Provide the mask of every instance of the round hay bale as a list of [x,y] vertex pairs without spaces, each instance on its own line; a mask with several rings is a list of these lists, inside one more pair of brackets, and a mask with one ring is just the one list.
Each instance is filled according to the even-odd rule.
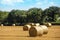
[[35,24],[33,23],[31,23],[31,26],[35,26]]
[[47,26],[43,25],[41,25],[39,26],[43,29],[43,33],[46,34],[48,33],[48,29]]
[[30,23],[27,25],[35,26],[35,24],[34,23]]
[[31,27],[30,25],[25,25],[23,28],[24,31],[28,31]]
[[34,24],[37,26],[40,26],[40,24],[38,23]]
[[50,23],[46,23],[44,24],[48,27],[51,27],[52,24]]
[[50,28],[52,24],[50,23],[48,23],[48,25]]
[[3,24],[0,25],[3,26]]
[[31,37],[42,36],[43,34],[43,29],[41,27],[37,27],[33,26],[35,27],[31,27],[29,31],[30,38]]
[[15,24],[12,24],[12,26],[15,26]]

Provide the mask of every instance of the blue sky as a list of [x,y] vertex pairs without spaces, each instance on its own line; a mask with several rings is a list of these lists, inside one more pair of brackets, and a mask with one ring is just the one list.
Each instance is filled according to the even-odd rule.
[[50,6],[56,6],[60,7],[60,0],[0,0],[0,10],[5,11],[11,11],[13,9],[26,10],[27,10],[34,7],[41,8],[44,10],[45,9],[49,7]]

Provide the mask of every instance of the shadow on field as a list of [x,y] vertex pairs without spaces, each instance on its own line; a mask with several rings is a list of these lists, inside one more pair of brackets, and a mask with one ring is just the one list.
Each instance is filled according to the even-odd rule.
[[51,37],[54,38],[60,38],[60,37]]
[[26,36],[16,35],[0,35],[0,37],[28,37],[30,36]]
[[[0,35],[0,37],[34,37],[32,36],[28,36],[16,35]],[[41,36],[40,35],[40,37],[41,37]]]

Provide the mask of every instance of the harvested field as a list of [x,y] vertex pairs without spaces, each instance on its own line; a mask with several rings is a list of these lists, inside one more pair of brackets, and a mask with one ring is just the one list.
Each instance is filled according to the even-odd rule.
[[23,26],[0,26],[0,40],[60,40],[60,25],[56,26],[58,25],[54,25],[51,27],[49,27],[48,34],[46,34],[40,37],[41,36],[33,37],[29,37],[29,35],[28,31],[23,31]]

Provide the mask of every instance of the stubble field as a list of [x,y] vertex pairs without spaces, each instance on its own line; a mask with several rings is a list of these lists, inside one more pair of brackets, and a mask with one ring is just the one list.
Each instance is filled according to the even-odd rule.
[[49,27],[48,34],[44,34],[43,36],[31,37],[29,37],[29,31],[23,31],[23,26],[0,26],[0,40],[60,40],[60,25],[52,25],[52,27]]

